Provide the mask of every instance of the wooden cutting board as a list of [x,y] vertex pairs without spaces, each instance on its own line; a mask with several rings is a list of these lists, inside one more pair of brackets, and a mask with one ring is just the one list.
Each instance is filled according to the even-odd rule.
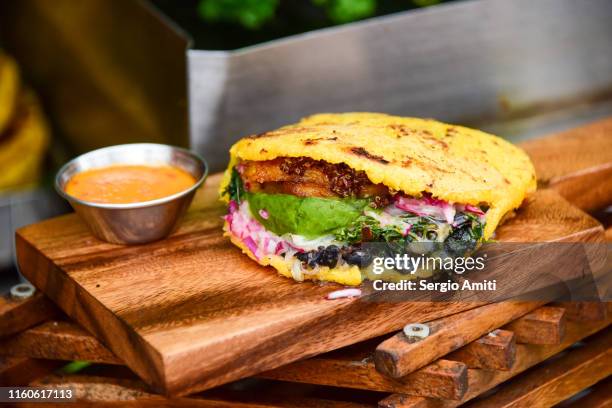
[[[213,176],[210,180],[179,230],[167,239],[147,245],[123,247],[102,242],[94,238],[76,215],[70,214],[20,229],[17,233],[18,260],[22,273],[65,311],[105,344],[130,367],[158,391],[176,395],[190,393],[399,329],[408,321],[427,321],[474,307],[477,303],[406,302],[400,303],[378,303],[360,299],[325,300],[325,295],[338,287],[330,284],[297,283],[277,275],[272,269],[261,267],[243,255],[222,236],[221,229],[223,208],[211,202],[219,176]],[[501,241],[549,241],[553,240],[594,241],[602,239],[603,230],[597,222],[568,203],[553,191],[545,190],[538,193],[536,199],[509,222],[497,230]]]
[[[326,300],[325,295],[339,287],[331,284],[297,283],[277,275],[272,269],[261,267],[243,255],[221,235],[223,209],[217,201],[216,192],[220,177],[215,174],[200,191],[179,230],[165,240],[145,245],[124,247],[101,242],[94,238],[76,215],[70,214],[17,230],[16,242],[19,265],[23,274],[73,318],[105,344],[156,391],[174,395],[188,394],[399,329],[407,322],[428,321],[478,306],[479,303],[406,302],[396,303],[369,302],[367,296],[357,299]],[[497,230],[498,241],[506,242],[580,241],[591,242],[603,240],[603,229],[596,221],[567,202],[553,190],[540,190],[530,204]]]

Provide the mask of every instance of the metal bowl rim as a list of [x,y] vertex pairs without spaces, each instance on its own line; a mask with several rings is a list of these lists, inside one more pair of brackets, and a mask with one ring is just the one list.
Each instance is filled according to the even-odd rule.
[[[61,167],[56,174],[54,183],[55,189],[59,195],[70,202],[78,203],[85,206],[106,209],[133,209],[144,208],[163,204],[184,196],[198,189],[208,176],[208,166],[206,161],[198,154],[188,149],[170,145],[154,143],[130,143],[110,146],[90,151],[82,154],[70,160]],[[158,199],[140,202],[116,204],[118,203],[100,203],[82,200],[72,196],[67,193],[61,188],[60,183],[61,176],[64,174],[69,166],[80,159],[88,155],[98,153],[120,147],[137,147],[140,146],[152,146],[169,148],[175,151],[180,151],[190,156],[203,166],[203,170],[202,174],[195,184],[189,188],[169,196],[163,197]]]

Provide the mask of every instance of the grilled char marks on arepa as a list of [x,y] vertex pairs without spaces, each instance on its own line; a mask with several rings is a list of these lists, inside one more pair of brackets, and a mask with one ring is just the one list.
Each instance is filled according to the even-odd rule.
[[[452,203],[468,204],[477,206],[483,203],[488,207],[485,239],[490,238],[504,215],[520,206],[524,199],[536,189],[535,171],[529,158],[521,149],[498,137],[476,130],[426,119],[402,117],[376,113],[355,112],[338,114],[319,114],[307,117],[297,123],[241,140],[230,148],[230,160],[221,190],[228,185],[233,167],[247,161],[267,161],[279,158],[306,158],[327,163],[345,164],[356,172],[364,171],[373,185],[383,184],[392,192],[401,192],[407,196],[420,197],[426,192],[432,197]],[[331,194],[328,188],[321,188],[321,183],[302,188],[301,194]],[[284,184],[285,191],[297,191],[291,186]]]

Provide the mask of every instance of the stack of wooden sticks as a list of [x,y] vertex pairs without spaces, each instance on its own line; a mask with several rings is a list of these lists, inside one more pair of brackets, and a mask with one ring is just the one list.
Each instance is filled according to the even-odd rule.
[[[7,295],[0,300],[0,386],[71,386],[80,402],[116,406],[165,406],[288,407],[292,406],[361,407],[451,407],[463,405],[480,407],[551,406],[564,401],[564,406],[604,407],[612,404],[610,375],[612,371],[612,305],[608,302],[557,302],[511,301],[487,304],[474,304],[441,317],[414,322],[407,319],[401,324],[419,323],[427,326],[425,335],[406,336],[403,330],[381,335],[380,331],[371,330],[350,345],[339,348],[332,345],[316,348],[327,352],[310,354],[301,359],[285,358],[289,352],[276,354],[281,364],[269,363],[276,368],[254,373],[248,369],[240,371],[240,367],[264,367],[246,354],[239,354],[231,367],[235,376],[219,371],[217,385],[192,392],[189,384],[183,385],[180,392],[172,392],[172,382],[160,395],[160,387],[138,369],[134,355],[112,352],[123,350],[111,339],[100,335],[74,303],[83,302],[76,294],[70,305],[49,300],[52,285],[39,279],[34,282],[42,291],[21,299]],[[574,211],[567,218],[584,226],[580,233],[569,231],[563,241],[587,234],[593,241],[612,242],[609,212],[601,211],[612,203],[612,119],[522,144],[535,162],[543,197],[556,196]],[[192,210],[196,212],[212,203],[218,177],[213,176],[199,195]],[[60,369],[73,359],[93,363],[74,374]],[[611,288],[604,286],[602,296],[609,300]],[[337,344],[322,335],[321,343]],[[608,255],[608,272],[612,273],[611,255]],[[184,371],[197,371],[198,367],[185,366]]]

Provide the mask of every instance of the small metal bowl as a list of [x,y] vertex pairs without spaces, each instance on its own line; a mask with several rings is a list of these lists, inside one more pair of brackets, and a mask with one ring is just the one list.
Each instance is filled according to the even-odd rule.
[[[206,162],[196,154],[186,149],[160,144],[139,143],[113,146],[92,151],[82,155],[65,164],[56,175],[55,186],[58,193],[67,200],[86,223],[97,238],[114,244],[140,244],[155,241],[167,236],[175,229],[191,202],[197,189],[201,186],[205,179],[208,171]],[[110,166],[113,165],[170,165],[186,171],[195,177],[196,183],[188,189],[167,197],[143,202],[120,204],[99,203],[81,200],[66,193],[65,188],[68,181],[76,174],[86,170]]]

